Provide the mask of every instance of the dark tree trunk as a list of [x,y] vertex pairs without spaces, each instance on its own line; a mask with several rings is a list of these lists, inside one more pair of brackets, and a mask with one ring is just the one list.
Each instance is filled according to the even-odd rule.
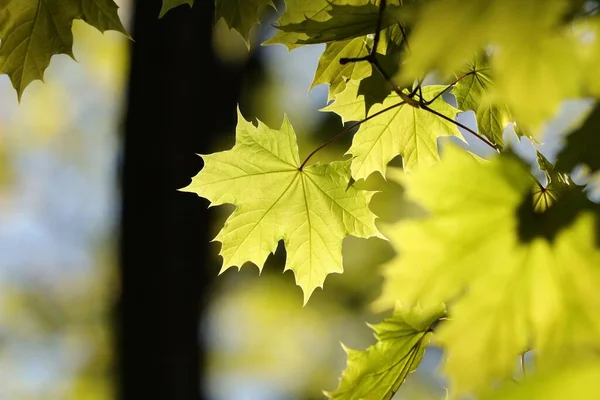
[[194,154],[209,152],[215,133],[233,129],[236,118],[236,104],[241,84],[241,70],[231,70],[218,64],[211,49],[211,31],[214,1],[197,1],[193,9],[183,6],[171,11],[162,20],[158,19],[161,0],[139,0],[135,4],[131,66],[124,140],[124,156],[121,174],[122,208],[120,245],[121,296],[118,307],[118,398],[122,400],[147,399],[173,400],[206,398],[202,390],[203,357],[204,351],[200,338],[199,324],[214,271],[207,268],[208,230],[206,202],[195,195],[175,190],[187,185],[201,167],[201,159]]

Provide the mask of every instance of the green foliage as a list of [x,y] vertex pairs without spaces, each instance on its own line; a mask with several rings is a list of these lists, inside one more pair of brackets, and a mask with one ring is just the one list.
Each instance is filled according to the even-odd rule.
[[493,80],[489,64],[488,56],[484,54],[478,56],[476,61],[468,63],[466,68],[459,73],[457,79],[460,79],[453,88],[452,93],[456,99],[458,108],[463,111],[470,110],[474,111],[478,127],[478,132],[486,137],[491,141],[501,146],[504,145],[502,136],[505,126],[516,121],[509,108],[504,104],[494,104],[490,94],[493,89]]
[[233,266],[241,267],[245,262],[252,262],[261,269],[268,255],[274,252],[280,239],[284,241],[288,257],[285,269],[294,271],[297,284],[303,289],[306,302],[316,287],[321,287],[328,273],[342,273],[342,239],[348,235],[366,238],[380,235],[374,223],[375,217],[367,207],[373,193],[359,190],[352,187],[348,188],[349,162],[343,161],[322,165],[301,166],[294,132],[286,117],[280,130],[272,130],[260,122],[256,128],[239,114],[235,145],[232,150],[203,156],[205,166],[185,190],[196,193],[210,200],[213,206],[228,203],[236,205],[236,209],[215,239],[222,243],[223,271]]
[[598,385],[598,378],[600,375],[600,362],[586,360],[579,363],[556,366],[555,368],[537,374],[521,384],[508,387],[484,398],[484,400],[527,400],[536,399],[553,400],[576,399],[588,399],[590,400],[600,398],[600,385]]
[[[450,122],[422,109],[418,109],[407,104],[401,104],[377,117],[363,123],[356,134],[351,147],[347,152],[353,156],[351,169],[353,179],[366,179],[373,172],[377,171],[385,176],[386,166],[396,155],[402,155],[404,169],[409,171],[425,165],[430,165],[436,162],[439,158],[437,146],[437,138],[444,136],[451,136],[462,137],[456,126]],[[429,107],[453,120],[459,111],[447,103],[440,96]],[[369,116],[373,116],[385,109],[401,103],[400,97],[394,93],[389,96],[382,104],[373,106],[369,112]],[[441,93],[446,87],[436,85],[423,87],[422,91],[425,98],[431,99]],[[353,120],[356,115],[344,114],[345,108],[337,110],[335,101],[328,109],[337,112],[346,120]],[[362,108],[366,108],[363,102]]]
[[118,6],[111,0],[1,0],[0,5],[0,73],[8,74],[20,100],[25,88],[33,81],[43,79],[43,75],[50,62],[51,57],[56,54],[66,54],[72,57],[73,36],[71,32],[72,24],[74,19],[81,19],[103,32],[107,30],[114,30],[127,34],[122,24],[117,13]]
[[162,5],[162,6],[159,17],[162,18],[167,12],[176,7],[186,4],[192,7],[194,3],[194,0],[163,0]]
[[[430,339],[441,345],[446,355],[443,372],[449,380],[452,397],[471,394],[485,399],[596,398],[600,341],[600,206],[588,199],[589,187],[576,185],[570,175],[580,163],[592,173],[600,171],[600,110],[597,106],[577,130],[567,133],[556,160],[549,160],[536,146],[546,139],[544,126],[554,117],[565,100],[587,97],[597,101],[600,94],[600,20],[597,1],[497,0],[286,0],[273,36],[262,45],[283,44],[290,50],[317,43],[326,43],[311,86],[329,84],[329,102],[321,110],[338,114],[344,122],[356,120],[300,161],[295,134],[286,118],[279,131],[239,118],[235,146],[230,150],[202,156],[206,165],[187,188],[217,205],[228,203],[237,207],[215,239],[221,242],[222,270],[252,262],[260,268],[282,239],[287,251],[286,269],[292,269],[306,301],[329,273],[342,273],[342,240],[347,236],[380,237],[369,204],[373,193],[358,189],[354,184],[377,171],[401,182],[407,197],[424,211],[417,218],[403,219],[386,229],[388,240],[398,255],[384,266],[384,281],[378,310],[397,308],[393,316],[374,327],[378,342],[364,351],[348,351],[348,365],[337,390],[327,395],[342,399],[389,399],[417,366]],[[9,75],[20,97],[26,85],[42,76],[53,54],[72,52],[71,22],[78,17],[102,30],[123,30],[111,0],[21,0],[0,0],[0,71]],[[252,26],[258,23],[263,9],[274,4],[268,0],[215,0],[216,16],[247,39]],[[502,132],[511,125],[519,136],[530,136],[536,147],[538,164],[547,182],[537,182],[526,163],[504,145]],[[309,166],[311,155],[351,131],[355,133],[347,160]],[[444,136],[462,140],[465,133],[495,151],[489,159],[446,145],[440,161],[437,142]],[[533,374],[515,371],[520,355],[535,353]],[[473,111],[478,128],[472,129],[455,120],[459,112]],[[161,16],[170,9],[194,0],[164,0]],[[404,171],[388,170],[388,163],[400,155]],[[454,95],[456,108],[447,102]],[[515,375],[523,381],[514,386]]]
[[[530,348],[536,348],[541,359],[555,356],[567,348],[591,341],[600,336],[600,321],[596,316],[600,303],[597,288],[600,283],[600,254],[594,239],[595,217],[589,213],[583,213],[549,239],[536,233],[526,240],[521,237],[519,217],[524,201],[531,202],[532,180],[523,164],[512,155],[503,154],[488,161],[478,161],[462,150],[450,148],[443,162],[430,169],[407,175],[403,179],[409,197],[427,209],[428,215],[424,218],[400,222],[385,233],[402,255],[385,267],[386,280],[380,302],[392,304],[397,301],[427,305],[452,301],[451,319],[440,327],[438,337],[449,354],[443,371],[452,379],[454,393],[477,393],[488,390],[492,381],[509,379],[512,375],[516,357]],[[503,349],[492,357],[486,356],[493,349]],[[464,367],[478,364],[477,369]],[[551,219],[561,215],[550,214]]]
[[433,326],[447,314],[444,307],[437,306],[429,309],[424,309],[417,307],[410,309],[398,307],[391,317],[378,324],[370,327],[375,331],[377,343],[371,346],[364,351],[358,351],[343,347],[348,356],[348,366],[340,380],[339,386],[334,392],[325,392],[329,398],[342,400],[365,399],[390,400],[409,374],[414,371],[421,361],[425,349],[429,342]]

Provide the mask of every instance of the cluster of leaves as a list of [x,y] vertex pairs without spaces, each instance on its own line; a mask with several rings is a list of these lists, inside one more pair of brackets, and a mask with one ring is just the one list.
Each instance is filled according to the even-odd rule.
[[[301,161],[294,131],[286,118],[279,130],[251,123],[239,115],[235,145],[231,150],[203,156],[205,167],[184,190],[194,192],[215,204],[234,204],[236,208],[215,240],[222,243],[223,270],[250,262],[261,268],[281,239],[287,248],[286,270],[292,270],[306,302],[330,273],[342,273],[342,239],[348,235],[388,239],[399,255],[384,267],[384,284],[376,308],[393,311],[392,316],[374,327],[378,342],[364,351],[348,350],[348,366],[336,390],[325,394],[334,399],[390,399],[410,372],[416,368],[431,339],[446,350],[444,373],[449,379],[451,396],[471,395],[492,399],[600,397],[596,380],[600,370],[600,294],[600,207],[588,199],[589,185],[576,185],[569,175],[581,163],[592,177],[600,168],[600,108],[595,108],[567,138],[554,164],[538,151],[538,168],[546,174],[546,182],[536,181],[529,165],[512,152],[503,140],[506,130],[537,143],[544,139],[544,123],[557,114],[560,104],[567,99],[600,97],[600,78],[594,72],[600,63],[600,18],[596,2],[577,0],[472,0],[287,0],[275,34],[263,44],[283,44],[289,49],[325,42],[312,85],[329,84],[329,103],[322,111],[337,113],[344,122],[356,121]],[[40,78],[52,54],[71,52],[71,21],[78,17],[101,29],[123,30],[111,0],[73,1],[57,5],[57,0],[8,1],[0,10],[0,69],[9,75],[19,94],[30,81]],[[407,196],[425,210],[424,216],[402,221],[379,230],[368,206],[373,193],[355,188],[354,183],[376,172],[389,176],[388,162],[401,155],[404,172],[392,174],[406,190]],[[216,18],[222,18],[248,41],[249,32],[271,0],[215,0]],[[308,163],[315,152],[358,126],[346,160],[322,165]],[[463,146],[448,145],[441,157],[437,144],[443,136],[464,143],[467,134],[494,150],[494,155],[484,160]],[[524,368],[515,386],[518,360],[528,353],[535,355],[535,373],[525,375]],[[457,121],[458,113],[473,112],[478,128],[472,129]],[[165,0],[161,16],[176,5],[193,4],[193,0]],[[424,85],[425,78],[438,80],[436,85]]]

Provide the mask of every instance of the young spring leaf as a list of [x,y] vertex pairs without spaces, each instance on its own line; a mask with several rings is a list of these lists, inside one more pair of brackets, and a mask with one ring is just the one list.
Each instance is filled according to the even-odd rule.
[[240,267],[247,262],[252,262],[261,269],[268,255],[274,252],[279,240],[283,240],[287,251],[287,259],[285,269],[294,271],[297,284],[303,289],[305,303],[316,287],[321,287],[328,273],[342,273],[342,239],[348,235],[366,238],[376,236],[381,237],[375,225],[375,215],[369,210],[368,205],[373,192],[362,191],[348,186],[349,174],[349,161],[313,165],[299,169],[300,164],[295,134],[286,117],[280,130],[271,129],[259,122],[258,127],[247,121],[239,113],[235,146],[230,150],[208,155],[202,155],[205,165],[189,186],[182,190],[196,193],[217,205],[228,203],[237,207],[215,239],[223,244],[220,253],[223,258],[221,273],[232,266]]
[[[451,380],[453,393],[482,393],[490,388],[493,381],[511,378],[517,357],[527,349],[535,348],[540,360],[550,359],[572,347],[597,344],[600,336],[600,295],[597,289],[600,284],[600,252],[595,241],[597,217],[590,212],[582,212],[551,235],[542,214],[531,220],[530,235],[524,239],[519,214],[524,205],[533,208],[531,195],[532,180],[526,167],[511,154],[503,154],[485,162],[478,161],[465,152],[449,146],[447,155],[441,163],[413,174],[405,174],[403,181],[409,198],[421,204],[428,212],[427,217],[402,221],[386,231],[386,235],[401,254],[385,267],[385,283],[379,304],[393,305],[397,300],[407,304],[419,303],[425,305],[452,301],[451,318],[440,326],[437,338],[446,347],[448,356],[444,370]],[[548,216],[553,216],[558,207],[558,203],[548,210]],[[474,365],[478,368],[465,368]]]
[[[348,152],[353,156],[351,169],[353,178],[357,180],[367,178],[372,172],[379,171],[384,177],[387,164],[398,154],[402,155],[404,169],[410,171],[424,165],[430,165],[439,160],[437,144],[437,138],[444,136],[454,136],[462,139],[462,136],[455,125],[423,109],[418,109],[407,104],[403,104],[372,118],[361,125],[353,140],[352,145]],[[429,107],[453,120],[459,110],[446,103],[440,96]],[[400,97],[394,93],[387,97],[382,104],[375,104],[369,111],[369,116],[376,114],[389,107],[401,102]],[[338,113],[345,120],[351,120],[356,117],[356,113],[347,114],[350,108],[345,105],[339,108],[335,102],[326,109]],[[445,86],[431,85],[422,88],[424,99],[431,99],[444,90]]]
[[117,14],[118,6],[111,0],[17,0],[0,0],[0,72],[8,75],[20,99],[26,87],[33,81],[43,79],[43,75],[50,62],[51,57],[56,54],[66,54],[72,57],[73,36],[71,31],[73,19],[81,19],[103,32],[107,30],[114,30],[127,34]]
[[[507,105],[496,104],[491,100],[490,92],[493,87],[493,81],[487,55],[482,55],[473,62],[468,63],[466,68],[457,74],[460,79],[455,85],[451,92],[456,98],[458,108],[463,111],[474,110],[478,128],[478,132],[486,137],[493,143],[501,147],[504,147],[503,136],[504,128],[510,123],[514,123],[515,119]],[[520,128],[520,126],[515,126],[516,133],[522,137],[525,133]]]
[[334,391],[325,393],[330,399],[347,400],[360,399],[389,400],[397,391],[408,375],[415,370],[420,363],[426,347],[429,343],[432,326],[446,314],[444,307],[439,306],[428,309],[397,307],[393,315],[379,324],[372,326],[377,342],[364,351],[360,351],[344,348],[348,356],[347,367],[342,376],[338,388]]
[[349,80],[359,80],[368,77],[371,73],[371,65],[367,62],[358,62],[343,64],[339,63],[341,58],[357,58],[369,55],[369,48],[365,37],[359,37],[357,38],[341,41],[335,41],[327,44],[325,49],[319,60],[313,81],[311,85],[311,89],[320,84],[329,84],[329,100],[333,99],[336,95],[344,90]]

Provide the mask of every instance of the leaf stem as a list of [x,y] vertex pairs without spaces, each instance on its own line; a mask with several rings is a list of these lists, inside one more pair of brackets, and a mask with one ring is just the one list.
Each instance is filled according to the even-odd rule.
[[463,124],[455,120],[444,115],[424,104],[420,104],[421,108],[439,117],[448,121],[465,130],[470,133],[495,151],[500,152],[499,147],[491,142],[483,136],[474,131]]
[[356,127],[371,119],[376,117],[390,110],[405,104],[402,100],[401,102],[394,104],[379,111],[370,116],[367,117],[362,120],[350,125],[345,127],[338,133],[322,144],[314,150],[307,156],[298,169],[301,171],[309,160],[319,151],[327,146],[336,140]]
[[486,70],[490,68],[484,68],[486,69],[477,70],[473,70],[466,73],[461,76],[447,86],[443,91],[439,93],[430,100],[425,102],[426,105],[430,105],[432,103],[445,93],[451,88],[459,82],[466,77],[477,73]]

